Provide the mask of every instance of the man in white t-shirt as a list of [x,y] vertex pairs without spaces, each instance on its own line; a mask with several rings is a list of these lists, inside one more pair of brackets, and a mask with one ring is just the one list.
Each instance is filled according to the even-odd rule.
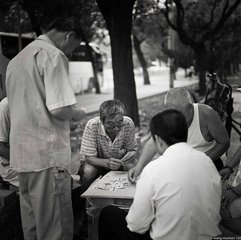
[[220,234],[218,226],[220,219],[219,213],[221,197],[221,179],[211,159],[205,154],[193,148],[186,143],[188,134],[186,121],[184,115],[178,110],[170,109],[159,113],[151,119],[150,126],[152,137],[158,152],[161,156],[157,159],[149,163],[143,170],[137,183],[135,196],[126,218],[125,217],[126,213],[122,210],[113,206],[109,206],[103,209],[100,215],[99,222],[99,240],[113,239],[117,240],[121,239],[132,240],[146,239],[163,240],[183,239],[188,240],[209,240]]

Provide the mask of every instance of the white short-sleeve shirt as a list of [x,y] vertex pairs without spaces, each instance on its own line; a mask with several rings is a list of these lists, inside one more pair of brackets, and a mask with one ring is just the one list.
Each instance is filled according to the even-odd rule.
[[8,66],[6,76],[6,86],[10,112],[11,125],[10,140],[10,146],[11,164],[13,168],[20,172],[29,172],[42,170],[54,166],[63,167],[70,171],[70,158],[71,154],[69,132],[69,121],[60,120],[54,117],[49,111],[52,110],[72,105],[76,103],[75,96],[68,75],[68,61],[63,52],[56,47],[46,35],[41,35],[20,52],[15,58],[11,60]]

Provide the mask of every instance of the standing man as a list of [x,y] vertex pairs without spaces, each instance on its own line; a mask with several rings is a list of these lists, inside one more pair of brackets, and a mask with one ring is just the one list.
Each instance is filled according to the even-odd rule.
[[[194,148],[200,151],[204,152],[211,158],[217,169],[219,172],[223,167],[223,163],[221,157],[228,149],[230,144],[229,137],[224,125],[221,120],[213,109],[205,104],[193,103],[193,99],[187,89],[179,87],[171,89],[166,95],[164,101],[165,107],[170,109],[171,108],[179,110],[185,115],[187,121],[188,129],[188,134],[187,143]],[[129,170],[129,180],[134,181],[138,176],[141,172],[145,165],[151,161],[156,152],[155,145],[151,137],[146,143],[143,149],[137,165],[133,168]]]
[[220,219],[219,213],[221,198],[221,179],[211,159],[205,154],[194,149],[186,143],[188,133],[187,124],[184,116],[179,110],[169,109],[157,114],[151,119],[150,126],[152,138],[157,151],[161,156],[157,159],[149,163],[143,170],[136,186],[136,190],[134,200],[129,210],[128,214],[115,206],[109,206],[103,209],[100,215],[99,222],[99,240],[113,239],[118,240],[172,240],[176,239],[185,240],[209,240],[220,234],[218,226]]
[[71,182],[70,169],[71,153],[69,133],[69,119],[80,120],[84,114],[83,110],[75,108],[76,100],[68,75],[68,60],[66,56],[71,55],[74,49],[80,44],[81,38],[81,32],[79,20],[72,17],[63,17],[55,20],[51,23],[45,34],[40,36],[20,52],[8,65],[6,77],[6,85],[9,104],[11,125],[10,138],[10,164],[19,174],[20,202],[22,220],[24,236],[25,240],[39,239],[64,240],[72,239],[73,235],[73,217],[71,201]]

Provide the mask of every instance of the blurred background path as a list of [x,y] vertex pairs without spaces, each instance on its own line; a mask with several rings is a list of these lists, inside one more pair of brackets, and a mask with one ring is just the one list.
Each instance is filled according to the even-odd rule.
[[[163,67],[155,71],[150,72],[150,77],[151,85],[143,85],[143,80],[142,73],[135,71],[135,75],[136,89],[137,99],[140,99],[148,97],[159,94],[168,90],[169,90],[169,68]],[[99,106],[102,102],[113,98],[113,86],[112,71],[104,71],[104,82],[101,89],[102,93],[98,94],[92,93],[80,94],[76,96],[78,106],[84,107],[87,113],[91,113],[98,110]],[[185,78],[184,75],[184,69],[176,72],[176,79],[174,82],[174,87],[185,86],[193,85],[198,83],[198,77],[193,75],[190,79],[189,77]]]

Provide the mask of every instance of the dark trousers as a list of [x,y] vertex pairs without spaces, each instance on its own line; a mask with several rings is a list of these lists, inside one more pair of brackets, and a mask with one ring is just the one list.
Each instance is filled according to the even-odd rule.
[[140,234],[132,232],[127,228],[127,223],[125,219],[127,212],[115,206],[107,206],[101,211],[99,219],[99,227],[98,232],[99,236],[99,240],[151,240],[150,236],[149,235],[149,230],[148,232],[144,234]]

